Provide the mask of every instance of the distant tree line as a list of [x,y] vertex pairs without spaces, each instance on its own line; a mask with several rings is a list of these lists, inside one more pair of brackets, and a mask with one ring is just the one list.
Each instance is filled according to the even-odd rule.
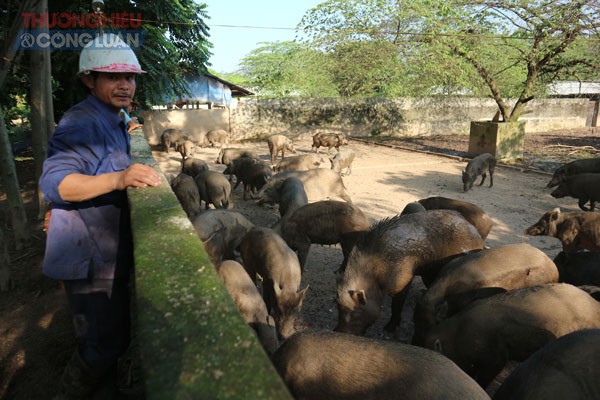
[[[600,4],[594,0],[561,1],[481,0],[329,0],[308,11],[297,26],[298,41],[265,43],[242,59],[240,71],[228,77],[264,96],[330,96],[371,97],[471,95],[477,97],[490,97],[496,101],[503,120],[516,122],[531,99],[544,95],[548,83],[559,80],[600,81]],[[511,109],[506,102],[510,98],[518,100]]]

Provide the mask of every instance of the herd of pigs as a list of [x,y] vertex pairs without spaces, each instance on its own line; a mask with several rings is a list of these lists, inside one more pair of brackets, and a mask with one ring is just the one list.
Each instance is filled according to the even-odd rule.
[[[557,208],[546,212],[525,234],[556,237],[562,244],[562,251],[553,259],[527,242],[489,248],[484,241],[494,226],[491,217],[477,205],[463,200],[434,196],[407,204],[401,213],[374,222],[352,203],[341,176],[351,173],[355,155],[343,134],[318,134],[313,136],[312,151],[298,156],[291,139],[279,134],[267,138],[267,162],[253,149],[230,147],[226,130],[209,131],[200,142],[189,140],[181,130],[169,129],[160,138],[165,153],[173,147],[181,154],[181,172],[169,182],[244,319],[253,330],[295,399],[491,399],[600,399],[600,214],[593,213],[595,201],[600,198],[600,158],[576,160],[557,168],[548,185],[554,197],[575,197],[582,211],[564,212]],[[308,286],[301,288],[301,276],[312,244],[341,246],[343,259],[336,271],[337,326],[331,330],[312,329],[298,319],[303,300],[311,294]],[[384,329],[392,332],[399,326],[410,283],[419,276],[426,288],[418,294],[414,311],[414,334],[410,344],[364,336],[365,331],[381,317],[384,301],[391,296],[391,316]],[[280,217],[269,227],[253,224],[233,203],[231,194],[241,183],[244,201],[251,200],[254,207],[277,206]],[[464,191],[470,190],[477,176],[482,176],[481,186],[489,172],[492,187],[495,159],[489,155],[471,160],[463,173]],[[194,156],[196,146],[220,147],[216,163],[226,166],[221,172],[210,169],[207,162]],[[485,390],[511,360],[520,363],[493,393]],[[331,168],[323,168],[320,147],[326,148]]]

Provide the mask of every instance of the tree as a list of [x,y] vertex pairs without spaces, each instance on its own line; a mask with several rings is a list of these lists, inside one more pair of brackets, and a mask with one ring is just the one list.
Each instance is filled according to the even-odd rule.
[[[209,41],[209,29],[204,21],[208,18],[205,4],[193,0],[149,1],[113,0],[106,2],[105,16],[117,13],[126,13],[142,19],[140,27],[135,29],[145,33],[143,44],[136,53],[142,67],[147,73],[139,79],[136,94],[136,101],[146,105],[163,103],[165,98],[179,97],[186,94],[186,87],[183,77],[187,75],[197,75],[205,73],[212,45]],[[55,51],[52,56],[53,76],[60,85],[55,92],[57,108],[56,113],[60,115],[83,97],[84,92],[75,74],[79,52],[67,51]],[[49,13],[62,12],[81,14],[91,13],[90,2],[75,2],[67,0],[57,0],[51,2]],[[107,30],[119,28],[108,25]]]
[[329,66],[332,73],[333,81],[341,95],[349,97],[356,96],[374,97],[381,96],[394,97],[403,93],[403,67],[395,44],[378,40],[367,41],[344,43],[337,46],[328,56],[332,61]]
[[[19,189],[19,184],[13,157],[8,131],[6,127],[4,112],[2,107],[0,107],[0,165],[2,170],[1,179],[6,192],[8,202],[15,245],[16,250],[21,250],[28,239],[28,235],[26,231],[27,217]],[[10,69],[16,58],[17,52],[11,45],[18,32],[18,22],[14,19],[5,19],[0,27],[0,32],[6,40],[0,54],[2,68],[0,68],[0,90],[5,93],[5,85]],[[0,286],[7,287],[8,280],[10,280],[10,272],[7,265],[3,265],[0,281]],[[35,0],[29,0],[20,4],[17,10],[23,12],[32,9],[35,4]],[[3,261],[8,259],[8,254],[2,256]],[[3,252],[5,253],[6,247],[3,247]]]
[[[41,175],[43,168],[43,163],[46,157],[47,151],[47,143],[53,133],[55,125],[53,111],[51,65],[51,57],[49,48],[40,50],[29,51],[30,67],[30,72],[29,76],[30,84],[30,90],[29,97],[30,103],[31,141],[34,157],[36,182]],[[48,207],[47,203],[43,201],[43,195],[38,187],[36,191],[36,202],[38,205],[38,212],[37,219],[40,220],[44,218]],[[38,14],[48,13],[47,0],[39,0],[34,10]],[[48,28],[45,27],[41,29],[48,33]]]
[[259,47],[251,51],[241,62],[240,72],[248,78],[245,85],[265,96],[281,97],[286,96],[318,96],[325,97],[337,94],[328,74],[327,65],[328,59],[321,53],[311,50],[307,46],[291,41],[264,43]]
[[[398,46],[404,62],[414,67],[406,68],[419,76],[418,71],[434,71],[427,83],[436,91],[439,77],[452,78],[437,66],[452,67],[452,59],[456,64],[454,70],[459,72],[452,81],[460,85],[471,79],[474,72],[479,78],[478,82],[471,81],[469,90],[477,93],[483,86],[495,101],[504,121],[517,121],[524,111],[527,103],[542,93],[547,83],[558,78],[571,78],[576,74],[589,76],[598,69],[600,55],[589,46],[581,45],[588,37],[598,38],[600,5],[594,0],[560,1],[536,0],[529,1],[515,0],[419,0],[403,1],[381,0],[330,0],[309,11],[299,25],[316,44],[327,48],[353,41],[381,38]],[[507,99],[513,96],[518,100],[510,106]],[[425,64],[426,68],[414,68],[415,64]],[[469,73],[462,69],[469,65]]]
[[[578,38],[582,39],[600,27],[597,17],[600,10],[597,3],[589,0],[569,1],[492,1],[482,0],[466,3],[461,0],[449,11],[445,5],[438,2],[435,15],[423,21],[435,34],[431,39],[432,44],[444,46],[453,54],[470,64],[486,84],[499,109],[503,121],[517,121],[525,110],[526,104],[543,91],[547,83],[561,75],[570,76],[573,67],[594,66],[593,54],[585,55],[568,52]],[[518,96],[516,101],[511,107],[507,102],[498,79],[502,72],[511,69],[524,69],[524,79],[518,83]],[[497,35],[494,41],[496,51],[501,54],[506,54],[509,64],[500,67],[489,63],[489,59],[479,54],[477,43],[471,36]]]

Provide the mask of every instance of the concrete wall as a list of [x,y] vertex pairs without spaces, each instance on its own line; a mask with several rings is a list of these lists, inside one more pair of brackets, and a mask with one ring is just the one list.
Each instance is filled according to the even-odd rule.
[[[402,136],[407,135],[469,134],[470,121],[491,120],[498,108],[492,99],[455,98],[433,99],[344,99],[340,98],[310,99],[305,98],[277,99],[242,98],[237,107],[232,109],[155,111],[145,113],[144,133],[151,145],[159,143],[160,135],[165,128],[177,128],[190,131],[194,135],[199,135],[211,129],[220,128],[230,131],[234,140],[256,138],[282,133],[294,137],[310,135],[320,131],[336,131],[355,136],[380,135]],[[588,108],[588,99],[538,99],[529,103],[525,114],[519,119],[526,122],[526,133],[585,127]]]
[[158,110],[146,111],[139,113],[144,117],[143,133],[150,145],[155,145],[160,143],[160,136],[165,129],[172,128],[180,129],[188,132],[189,136],[195,140],[199,139],[203,135],[210,130],[215,129],[221,129],[230,130],[230,110],[223,108],[215,108],[211,109],[194,109],[172,110]]

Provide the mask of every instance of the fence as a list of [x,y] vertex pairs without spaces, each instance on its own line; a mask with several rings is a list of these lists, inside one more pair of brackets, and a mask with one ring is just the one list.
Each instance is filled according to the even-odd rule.
[[[176,128],[188,131],[191,137],[196,139],[211,129],[225,129],[231,133],[234,140],[262,138],[274,134],[285,134],[294,138],[322,131],[337,131],[356,136],[383,135],[395,136],[447,134],[463,134],[468,135],[471,121],[491,120],[498,107],[492,99],[462,98],[420,99],[385,99],[375,98],[365,99],[327,98],[323,99],[303,98],[269,99],[243,98],[234,109],[194,109],[163,111],[148,111],[144,113],[145,124],[143,130],[150,145],[158,144],[162,132],[168,128]],[[526,122],[525,131],[529,133],[585,127],[590,105],[589,99],[536,99],[527,105],[526,113],[519,119]]]
[[[144,189],[127,189],[131,210],[135,260],[134,299],[135,333],[139,342],[147,398],[152,400],[163,399],[286,399],[292,398],[251,329],[243,320],[235,304],[223,285],[192,225],[164,177],[161,187]],[[132,161],[150,165],[155,164],[144,136],[133,134],[132,139]]]

